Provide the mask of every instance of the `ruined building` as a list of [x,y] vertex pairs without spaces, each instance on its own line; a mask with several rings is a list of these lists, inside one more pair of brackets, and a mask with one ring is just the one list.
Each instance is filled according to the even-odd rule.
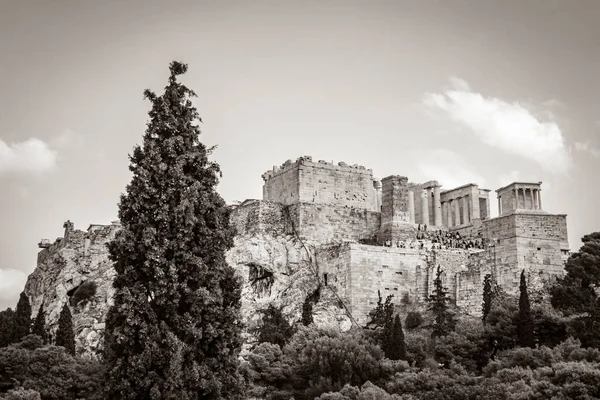
[[[490,191],[471,183],[445,191],[438,182],[412,183],[407,177],[395,175],[380,180],[374,179],[372,171],[361,166],[312,161],[311,157],[300,157],[295,162],[289,161],[264,173],[263,200],[247,200],[234,207],[231,218],[238,232],[234,247],[227,253],[227,259],[243,279],[242,314],[248,327],[259,318],[257,311],[271,304],[279,305],[293,323],[300,319],[302,304],[307,297],[316,299],[313,307],[315,323],[347,329],[352,325],[365,325],[367,313],[376,305],[379,290],[384,297],[392,293],[396,302],[407,300],[423,302],[430,292],[437,268],[441,267],[443,281],[456,305],[465,312],[476,314],[481,310],[483,278],[488,274],[507,292],[517,293],[521,271],[525,269],[531,288],[563,273],[564,263],[569,255],[566,220],[566,215],[548,213],[542,209],[541,184],[516,182],[496,190],[499,218],[490,218]],[[86,232],[74,230],[69,221],[65,226],[65,236],[54,242],[41,241],[37,267],[28,280],[25,291],[31,299],[34,316],[42,301],[48,313],[47,321],[54,330],[62,306],[82,283],[94,281],[99,289],[89,301],[73,306],[78,352],[91,355],[100,347],[105,314],[112,300],[112,282],[115,272],[110,263],[105,245],[119,228],[118,222],[108,225],[91,225]]]

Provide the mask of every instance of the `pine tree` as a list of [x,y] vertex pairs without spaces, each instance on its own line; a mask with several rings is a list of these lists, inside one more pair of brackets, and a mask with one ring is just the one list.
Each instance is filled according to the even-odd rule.
[[229,221],[230,210],[215,189],[221,175],[219,165],[207,159],[212,151],[199,141],[200,130],[196,123],[201,121],[190,100],[195,93],[177,81],[177,76],[187,72],[187,65],[174,61],[170,66],[170,77],[164,93],[159,96],[146,89],[145,96],[153,104],[142,146],[136,146],[130,158],[133,177],[120,201],[119,214],[122,228],[109,245],[110,256],[116,269],[114,304],[107,315],[105,338],[105,358],[107,366],[107,382],[106,397],[117,399],[203,399],[236,398],[241,396],[241,381],[237,370],[241,339],[240,309],[241,285],[233,269],[226,263],[225,252],[233,246],[234,230]]
[[45,318],[44,308],[42,303],[39,308],[36,318],[33,324],[32,330],[32,334],[38,335],[42,340],[45,345],[48,341],[46,329]]
[[396,315],[392,324],[387,324],[384,330],[384,338],[383,349],[386,357],[392,360],[397,360],[406,359],[406,347],[404,333],[399,315]]
[[64,347],[69,354],[75,355],[75,342],[73,325],[71,313],[67,303],[65,303],[61,311],[59,318],[58,324],[58,328],[56,334],[55,345]]
[[12,343],[13,337],[13,328],[14,312],[10,307],[5,310],[0,312],[0,347],[5,347]]
[[484,324],[492,306],[493,297],[494,293],[493,289],[492,284],[491,274],[486,274],[484,278],[483,296],[482,311],[482,320]]
[[31,320],[32,309],[28,298],[26,294],[22,292],[18,301],[14,315],[13,320],[13,332],[12,343],[18,342],[24,337],[30,334],[32,321]]
[[520,279],[520,287],[519,310],[516,326],[519,341],[521,346],[535,348],[534,324],[533,319],[531,314],[531,310],[527,288],[525,273],[523,269]]
[[433,293],[429,297],[429,310],[433,312],[434,318],[434,322],[431,336],[434,338],[437,337],[445,336],[454,331],[455,325],[454,315],[450,309],[449,304],[451,300],[446,289],[443,285],[441,277],[441,271],[440,266],[438,266],[436,276],[433,283],[434,285]]

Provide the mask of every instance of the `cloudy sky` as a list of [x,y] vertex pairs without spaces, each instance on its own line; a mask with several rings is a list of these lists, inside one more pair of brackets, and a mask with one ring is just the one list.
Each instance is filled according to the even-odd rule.
[[[598,174],[600,165],[600,2],[594,0],[562,1],[542,0],[514,1],[341,1],[90,1],[0,0],[0,309],[14,305],[27,275],[34,270],[39,239],[62,236],[62,223],[70,218],[80,230],[92,223],[108,223],[116,218],[118,197],[130,178],[127,155],[143,135],[149,106],[141,94],[146,87],[159,92],[167,82],[169,61],[179,60],[190,64],[183,81],[200,95],[195,102],[203,119],[203,142],[220,146],[213,156],[225,172],[219,190],[227,202],[261,197],[262,173],[273,166],[301,156],[366,165],[379,178],[392,174],[406,175],[413,181],[438,180],[447,188],[471,182],[492,190],[516,180],[543,181],[543,207],[550,212],[567,213],[571,248],[577,250],[582,235],[600,229]],[[495,195],[492,191],[492,214],[497,215]]]

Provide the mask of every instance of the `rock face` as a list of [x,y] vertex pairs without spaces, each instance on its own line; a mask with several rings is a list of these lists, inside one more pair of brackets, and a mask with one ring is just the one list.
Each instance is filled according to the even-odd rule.
[[[235,238],[235,245],[227,254],[228,264],[233,266],[243,279],[242,298],[242,317],[248,329],[245,334],[245,345],[251,345],[255,339],[249,332],[260,323],[260,310],[267,308],[271,304],[281,309],[291,324],[301,323],[303,301],[316,290],[319,284],[314,254],[311,249],[318,244],[304,241],[305,249],[300,241],[290,235],[272,236],[268,234],[244,234]],[[320,326],[330,326],[342,330],[351,329],[351,320],[331,290],[327,290],[321,285],[319,301],[313,306],[313,321]]]
[[[37,268],[29,277],[24,290],[31,301],[34,318],[42,302],[46,313],[46,322],[52,338],[55,334],[61,309],[68,301],[73,317],[77,354],[94,359],[102,348],[105,316],[112,302],[114,291],[111,285],[116,273],[108,256],[107,244],[120,228],[118,224],[108,225],[91,225],[87,232],[73,229],[72,223],[65,223],[65,236],[39,252]],[[227,261],[237,271],[243,282],[241,312],[245,326],[244,337],[245,341],[244,350],[248,349],[256,340],[250,332],[260,321],[260,310],[266,308],[271,304],[280,307],[291,324],[300,323],[303,301],[319,287],[318,273],[313,252],[318,243],[301,242],[292,235],[272,231],[239,234],[235,239],[235,245],[227,254]],[[351,321],[332,290],[321,290],[320,300],[313,306],[313,318],[316,325],[325,325],[344,330],[351,328]],[[94,295],[76,304],[72,304],[76,290],[85,282],[94,282],[97,288]]]
[[[72,224],[66,223],[65,237],[58,239],[55,243],[39,252],[37,267],[28,278],[25,289],[32,305],[33,318],[37,315],[39,307],[43,303],[46,316],[46,322],[52,339],[55,334],[61,309],[65,302],[69,302],[73,318],[77,353],[89,357],[95,357],[101,348],[105,316],[112,301],[113,293],[112,282],[116,273],[108,256],[106,245],[114,236],[119,227],[118,225],[98,226],[91,226],[87,232],[73,230]],[[96,293],[76,304],[71,304],[75,291],[85,282],[96,284]]]

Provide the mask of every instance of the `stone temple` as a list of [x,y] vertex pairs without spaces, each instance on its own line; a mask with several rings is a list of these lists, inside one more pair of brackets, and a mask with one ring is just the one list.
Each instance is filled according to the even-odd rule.
[[[472,183],[445,190],[437,181],[416,183],[403,176],[393,175],[379,180],[374,178],[372,170],[359,165],[335,164],[305,156],[275,167],[263,174],[263,199],[247,200],[233,207],[231,221],[237,230],[235,245],[227,254],[227,259],[243,280],[242,316],[249,327],[259,319],[257,311],[271,304],[279,305],[292,323],[300,319],[302,303],[318,289],[320,295],[313,307],[315,324],[334,325],[343,330],[354,324],[365,325],[368,312],[376,305],[379,290],[383,298],[392,293],[395,301],[424,302],[430,292],[438,266],[442,272],[442,279],[457,307],[465,312],[476,315],[480,313],[484,278],[487,273],[508,293],[517,293],[521,271],[525,271],[531,289],[564,273],[564,264],[569,255],[566,215],[550,213],[542,209],[541,182],[516,182],[497,190],[498,217],[490,218],[490,191]],[[62,306],[82,283],[92,281],[98,285],[97,293],[89,302],[72,307],[78,352],[92,355],[100,348],[105,314],[112,301],[112,280],[115,273],[109,260],[106,245],[120,227],[117,221],[109,225],[90,225],[87,231],[74,230],[72,223],[65,223],[65,235],[54,242],[41,241],[37,268],[29,277],[25,290],[31,300],[34,317],[41,303],[47,311],[46,321],[54,330]],[[252,341],[251,335],[246,333],[246,342]]]

